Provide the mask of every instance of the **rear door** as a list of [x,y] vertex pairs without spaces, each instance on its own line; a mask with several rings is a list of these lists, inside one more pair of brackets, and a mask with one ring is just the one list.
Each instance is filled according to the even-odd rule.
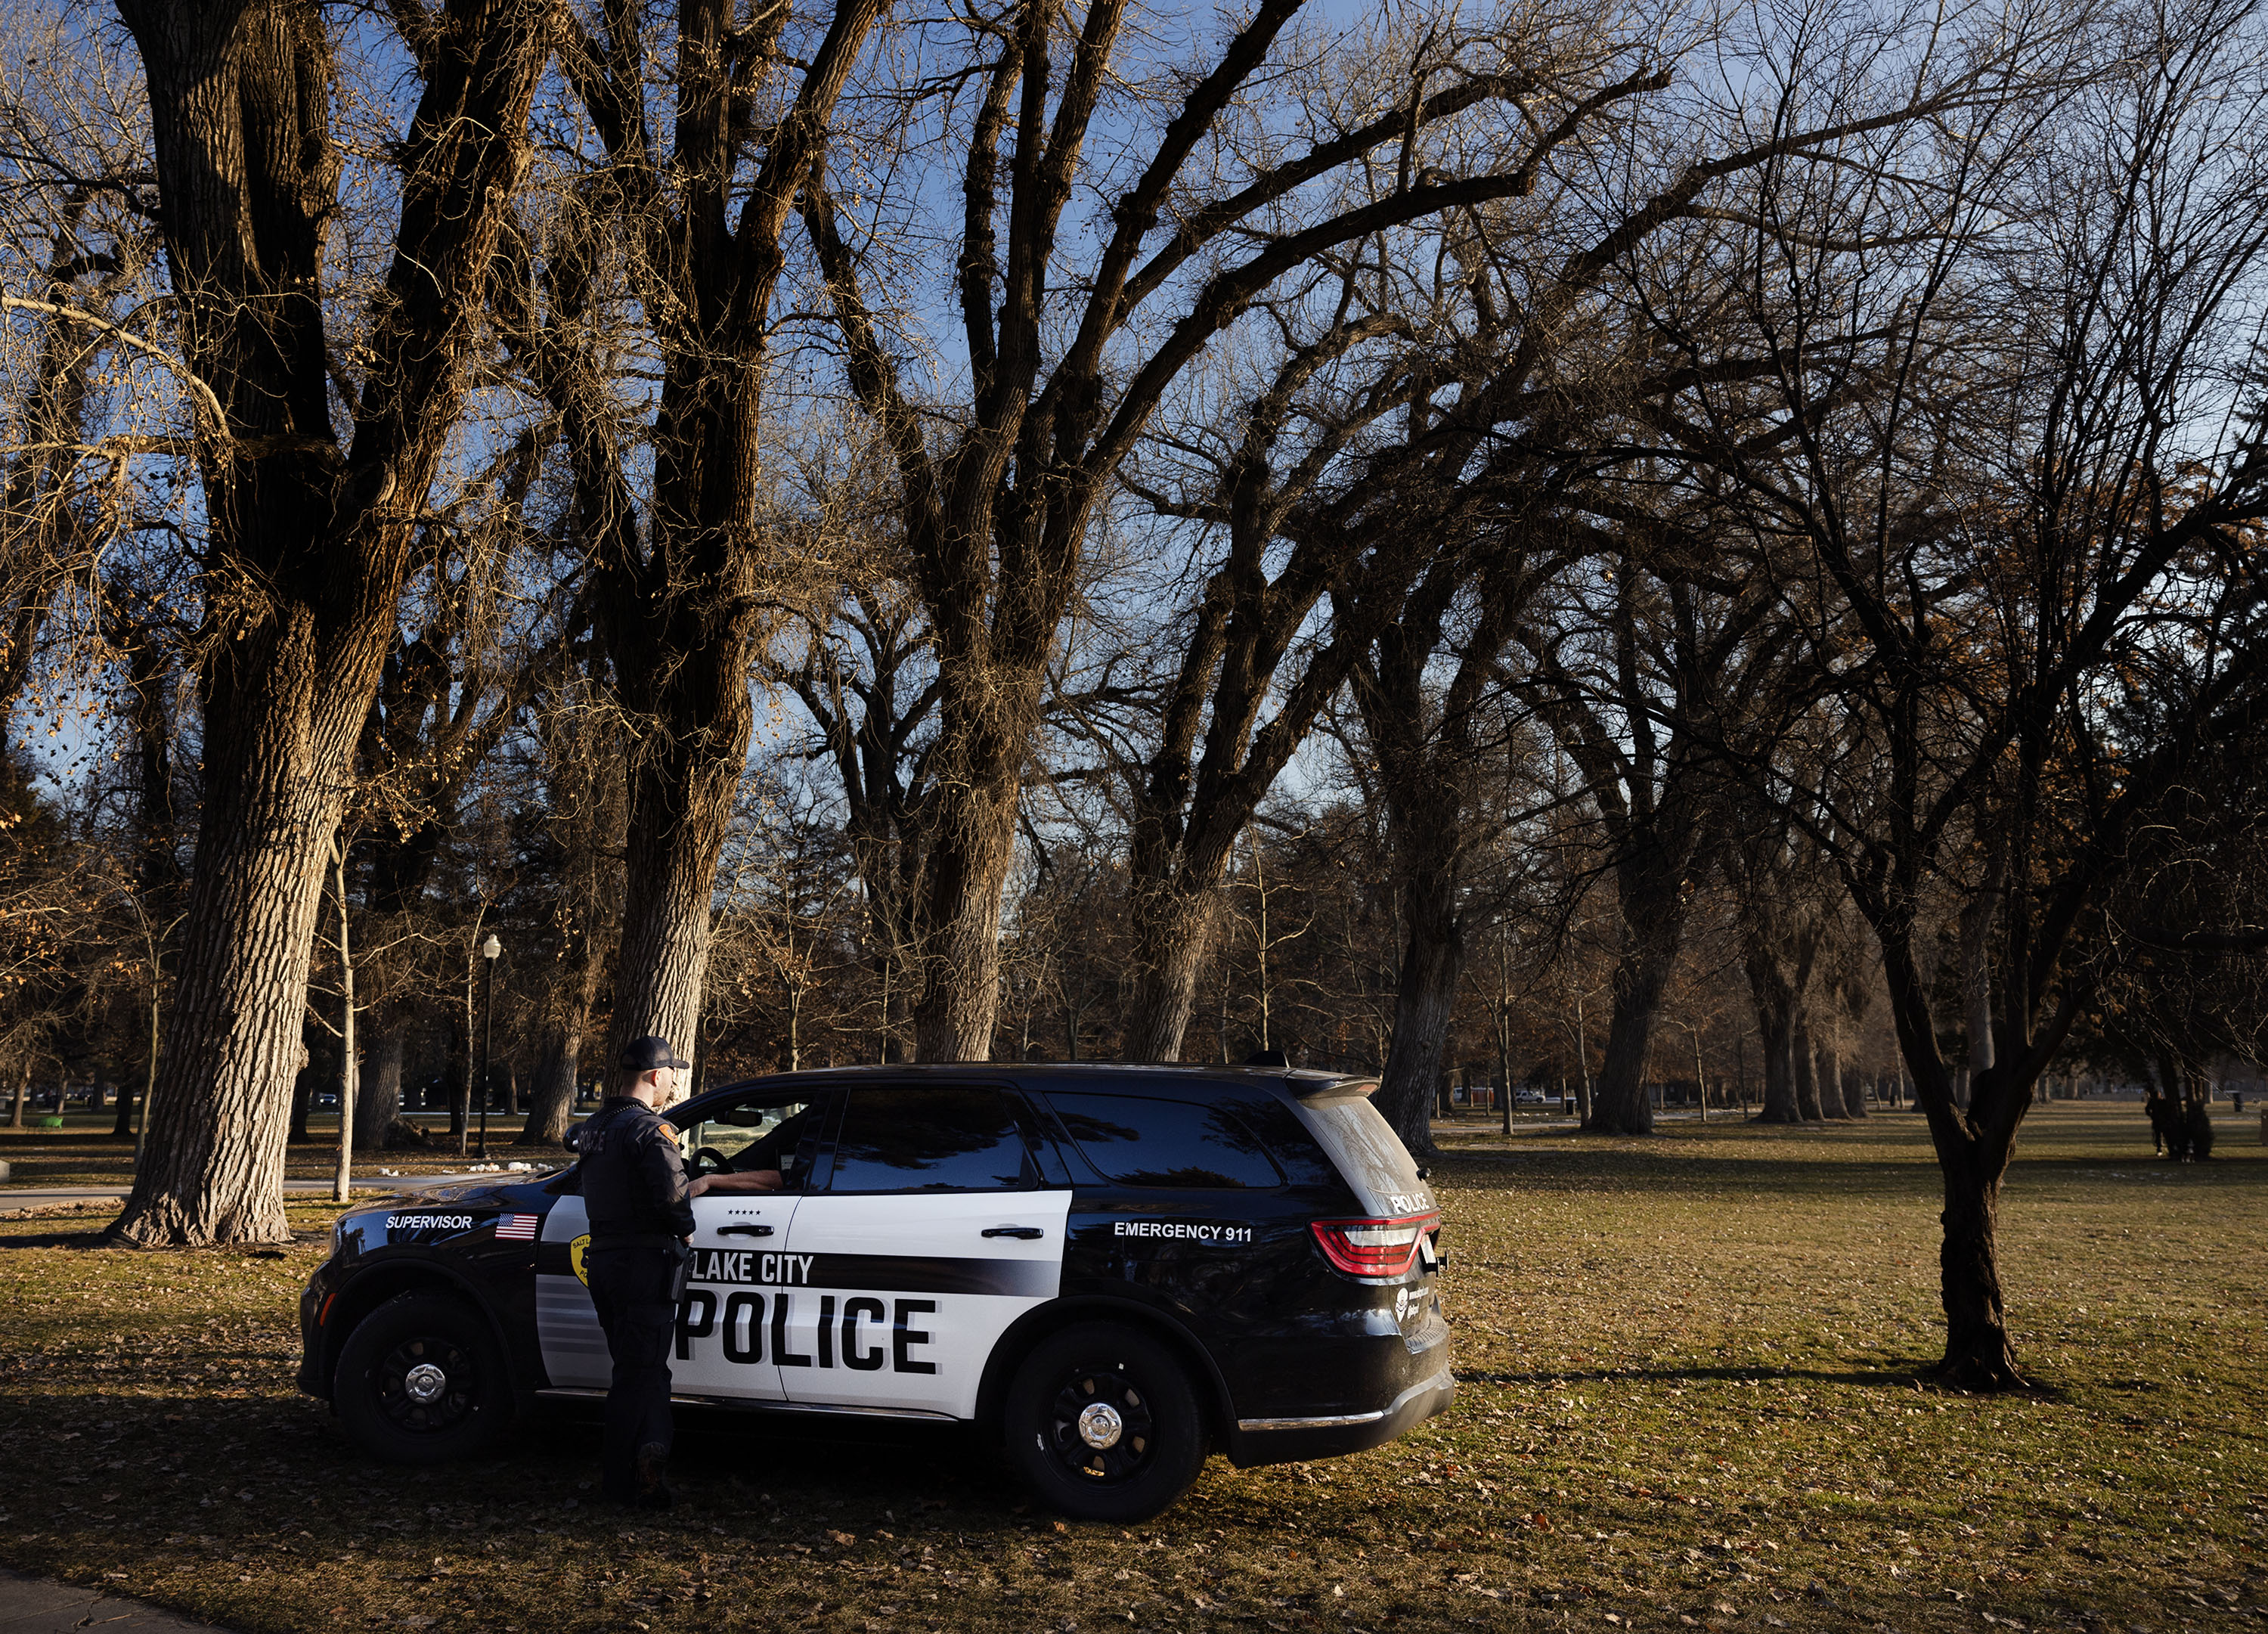
[[973,1417],[982,1371],[1001,1334],[1023,1314],[1057,1295],[1071,1191],[1042,1184],[1030,1117],[1018,1094],[1001,1085],[928,1082],[854,1086],[847,1089],[826,1181],[797,1206],[787,1246],[784,1341],[775,1351],[788,1399],[809,1405]]

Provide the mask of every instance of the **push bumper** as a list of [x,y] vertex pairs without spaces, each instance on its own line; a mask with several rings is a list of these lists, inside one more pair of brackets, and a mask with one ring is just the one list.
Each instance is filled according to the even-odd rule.
[[1342,1455],[1374,1448],[1402,1435],[1419,1423],[1449,1408],[1455,1393],[1455,1381],[1445,1358],[1441,1370],[1406,1387],[1382,1408],[1363,1412],[1307,1417],[1247,1418],[1236,1420],[1227,1448],[1232,1462],[1241,1468]]

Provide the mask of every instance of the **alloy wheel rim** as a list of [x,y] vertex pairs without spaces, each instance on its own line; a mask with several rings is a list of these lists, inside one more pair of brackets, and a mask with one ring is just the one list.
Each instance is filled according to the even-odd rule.
[[445,1432],[460,1424],[475,1410],[476,1371],[472,1357],[463,1348],[443,1337],[423,1336],[403,1340],[385,1356],[377,1371],[378,1399],[382,1414],[397,1428],[421,1435]]
[[1151,1461],[1157,1431],[1148,1392],[1116,1369],[1092,1367],[1071,1371],[1055,1395],[1049,1415],[1049,1440],[1064,1471],[1086,1485],[1108,1485],[1123,1483],[1138,1475]]

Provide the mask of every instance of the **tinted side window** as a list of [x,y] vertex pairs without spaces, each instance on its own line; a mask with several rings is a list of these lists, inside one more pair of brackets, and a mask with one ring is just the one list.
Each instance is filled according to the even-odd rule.
[[1344,1183],[1332,1161],[1283,1103],[1270,1100],[1239,1108],[1238,1116],[1263,1137],[1270,1154],[1293,1185],[1339,1186]]
[[1102,1174],[1123,1185],[1196,1188],[1272,1188],[1284,1183],[1262,1140],[1226,1108],[1116,1095],[1052,1093],[1048,1096],[1072,1140]]
[[1012,1102],[998,1090],[978,1086],[854,1088],[848,1095],[829,1188],[832,1193],[1020,1189],[1035,1179]]

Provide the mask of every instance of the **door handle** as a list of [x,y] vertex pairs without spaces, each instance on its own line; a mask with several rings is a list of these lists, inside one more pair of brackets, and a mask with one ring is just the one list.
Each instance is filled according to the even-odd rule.
[[727,1225],[718,1228],[716,1233],[718,1237],[742,1236],[762,1238],[775,1235],[774,1227],[763,1225]]
[[1024,1240],[1035,1240],[1042,1238],[1044,1234],[1042,1228],[1023,1226],[1000,1226],[983,1229],[979,1235],[987,1239],[1005,1237]]

